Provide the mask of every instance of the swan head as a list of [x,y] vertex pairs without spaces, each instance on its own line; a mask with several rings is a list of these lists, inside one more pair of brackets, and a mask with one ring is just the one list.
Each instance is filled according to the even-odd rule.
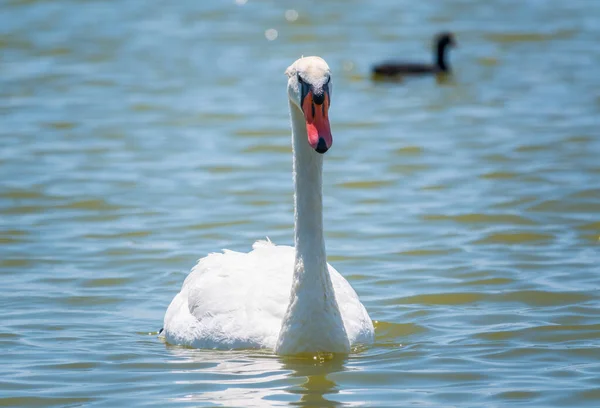
[[313,56],[311,57],[303,57],[295,61],[285,72],[288,77],[288,97],[297,108],[303,113],[306,124],[308,143],[316,152],[323,154],[332,146],[332,138],[328,115],[332,86],[330,69],[326,62],[320,57]]

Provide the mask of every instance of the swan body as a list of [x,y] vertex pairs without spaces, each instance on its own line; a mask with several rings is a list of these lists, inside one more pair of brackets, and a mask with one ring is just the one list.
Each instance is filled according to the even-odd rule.
[[372,343],[374,338],[373,324],[366,310],[348,281],[327,263],[322,224],[322,169],[323,155],[332,145],[328,111],[332,87],[330,70],[325,61],[318,57],[306,57],[298,60],[285,71],[288,77],[288,95],[292,128],[295,204],[295,247],[275,245],[269,241],[257,241],[249,254],[226,250],[221,253],[213,253],[199,260],[184,282],[181,290],[172,301],[165,314],[163,334],[167,342],[201,348],[223,349],[268,348],[282,355],[321,352],[349,353],[353,345]]
[[[290,246],[275,245],[269,241],[257,241],[250,253],[245,253],[226,250],[222,253],[213,253],[201,259],[186,279],[180,292],[173,300],[166,313],[164,329],[165,337],[169,343],[187,345],[197,348],[220,349],[264,348],[275,349],[283,320],[290,298],[294,266],[294,248]],[[372,343],[372,325],[368,314],[352,287],[334,268],[328,265],[328,270],[344,324],[349,344]],[[293,333],[294,348],[306,352],[302,346],[310,343],[310,333]],[[321,311],[309,310],[303,318],[310,318]],[[322,321],[323,325],[330,324],[325,317]],[[324,334],[329,333],[325,326]]]

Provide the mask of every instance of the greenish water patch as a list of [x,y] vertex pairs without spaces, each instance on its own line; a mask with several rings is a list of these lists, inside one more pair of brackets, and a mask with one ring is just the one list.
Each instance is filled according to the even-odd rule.
[[423,217],[424,220],[435,221],[441,220],[444,221],[453,221],[458,223],[471,224],[481,224],[500,225],[504,224],[513,225],[535,225],[536,223],[532,220],[523,216],[512,214],[483,214],[476,213],[472,214],[449,215],[437,214],[428,214]]
[[562,40],[571,38],[575,34],[575,30],[560,30],[552,33],[529,33],[525,32],[517,33],[495,33],[486,35],[486,37],[495,42],[502,43],[511,43],[534,42],[541,42],[555,40]]
[[528,244],[543,243],[548,242],[554,239],[554,235],[548,234],[537,233],[522,231],[513,231],[515,232],[492,233],[481,239],[474,241],[477,244],[505,244],[509,245]]
[[375,189],[393,184],[393,181],[381,180],[370,180],[368,181],[351,181],[340,183],[339,182],[338,186],[345,189],[362,189],[360,190],[369,189]]

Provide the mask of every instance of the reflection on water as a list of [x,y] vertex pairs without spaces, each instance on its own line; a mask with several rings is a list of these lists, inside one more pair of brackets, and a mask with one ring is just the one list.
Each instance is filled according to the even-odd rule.
[[[342,405],[343,404],[327,399],[326,396],[340,392],[336,384],[331,378],[330,374],[343,371],[346,358],[337,356],[331,359],[315,357],[313,360],[289,359],[284,360],[283,368],[292,371],[291,376],[303,380],[299,386],[286,390],[292,394],[297,394],[301,397],[298,405],[305,406],[313,406],[330,407]],[[360,404],[361,400],[355,400],[355,404]]]
[[[309,407],[331,407],[343,404],[327,397],[341,392],[331,377],[332,374],[346,370],[347,356],[318,356],[301,358],[277,357],[268,352],[256,352],[252,354],[238,351],[232,352],[197,350],[168,346],[169,350],[177,358],[172,362],[178,367],[171,371],[175,374],[186,373],[189,379],[182,382],[198,388],[200,392],[189,394],[175,400],[195,403],[210,402],[225,406],[279,406],[285,403]],[[205,390],[206,385],[219,383],[218,389]],[[202,380],[194,380],[194,374],[201,374]],[[182,365],[196,367],[183,369]],[[356,400],[353,405],[361,405]]]

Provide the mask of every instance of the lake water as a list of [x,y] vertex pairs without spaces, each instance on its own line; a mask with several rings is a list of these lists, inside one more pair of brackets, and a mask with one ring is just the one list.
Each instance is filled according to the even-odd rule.
[[[308,1],[158,1],[98,2],[7,0],[0,4],[0,236],[1,324],[0,405],[49,407],[182,406],[267,406],[600,407],[600,46],[600,2],[592,1]],[[345,358],[330,360],[283,359],[264,351],[215,352],[168,346],[156,338],[167,306],[198,257],[223,248],[247,251],[255,240],[269,236],[275,243],[292,244],[293,230],[290,134],[284,69],[300,55],[322,55],[332,68],[335,86],[330,113],[334,146],[325,156],[324,185],[326,239],[329,261],[353,284],[376,323],[376,343]],[[376,83],[369,76],[370,65],[392,57],[429,61],[432,34],[445,28],[455,32],[459,46],[449,55],[456,74],[444,79],[426,78]]]

